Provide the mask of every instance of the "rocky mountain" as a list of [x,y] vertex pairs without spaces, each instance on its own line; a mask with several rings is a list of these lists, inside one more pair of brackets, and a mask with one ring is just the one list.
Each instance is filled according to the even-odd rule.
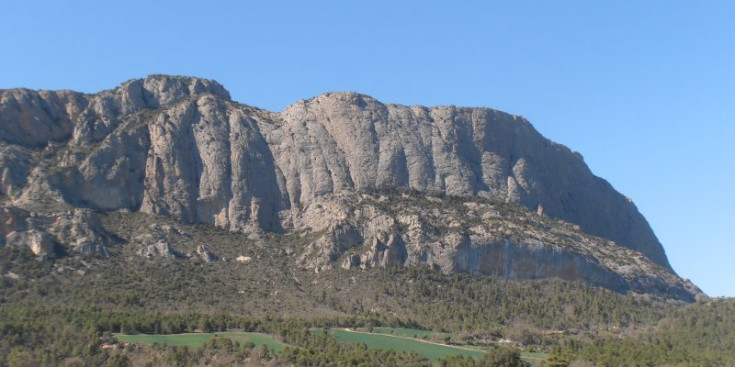
[[[131,211],[172,218],[182,223],[204,223],[264,239],[266,233],[299,234],[315,240],[292,251],[295,265],[319,271],[338,267],[351,268],[427,265],[447,273],[464,272],[520,279],[551,277],[583,281],[621,291],[633,290],[690,300],[701,291],[673,273],[660,242],[633,203],[604,180],[592,174],[580,155],[541,136],[524,118],[486,108],[428,107],[384,104],[368,96],[352,93],[329,93],[291,105],[279,114],[231,101],[228,91],[216,82],[197,78],[153,75],[96,94],[18,89],[0,91],[0,196],[3,206],[0,241],[10,246],[29,246],[38,256],[55,251],[73,251],[106,257],[110,245],[140,246],[140,255],[177,258],[176,244],[152,238],[130,243],[110,235],[95,216],[102,211]],[[202,248],[198,255],[216,261],[217,248]]]

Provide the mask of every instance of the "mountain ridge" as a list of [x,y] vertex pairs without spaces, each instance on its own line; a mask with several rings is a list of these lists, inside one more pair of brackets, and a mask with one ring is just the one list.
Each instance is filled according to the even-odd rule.
[[[373,218],[349,208],[327,215],[317,207],[325,205],[337,208],[345,203],[339,195],[396,188],[412,190],[429,195],[475,197],[504,201],[527,208],[541,217],[555,218],[578,225],[581,231],[614,241],[608,246],[621,246],[638,252],[676,278],[660,243],[635,205],[604,180],[592,174],[581,155],[540,135],[526,119],[492,109],[449,106],[426,107],[384,104],[371,97],[353,92],[331,92],[296,102],[277,113],[234,102],[220,83],[200,78],[155,75],[122,83],[119,87],[94,94],[13,89],[0,91],[0,120],[4,127],[0,136],[0,192],[5,206],[37,210],[50,201],[61,208],[90,208],[96,210],[128,210],[172,217],[185,223],[205,223],[244,233],[315,231],[329,231],[320,244],[329,264],[354,248],[373,242],[373,256],[389,256],[392,248],[401,255],[394,265],[404,265],[415,247],[419,257],[441,256],[447,247],[492,248],[501,236],[485,244],[456,242],[428,233],[443,225],[441,220],[418,218],[420,228],[435,228],[413,240],[400,233],[400,219],[375,210]],[[391,230],[368,229],[381,219]],[[431,256],[425,252],[429,242],[438,244]],[[462,236],[474,236],[465,230]]]

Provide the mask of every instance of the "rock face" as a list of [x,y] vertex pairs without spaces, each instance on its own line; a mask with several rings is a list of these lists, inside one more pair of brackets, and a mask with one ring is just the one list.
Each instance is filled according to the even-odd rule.
[[536,210],[541,207],[547,215],[575,223],[588,233],[613,240],[624,246],[642,252],[659,264],[669,266],[663,249],[645,220],[630,201],[616,191],[605,181],[592,174],[579,155],[544,138],[523,118],[484,108],[460,108],[452,106],[431,108],[385,105],[369,97],[353,93],[331,93],[292,105],[282,113],[283,125],[266,134],[280,170],[285,176],[286,190],[294,206],[303,205],[320,196],[341,190],[406,187],[424,192],[466,196],[476,195],[502,199]]
[[49,255],[55,251],[55,244],[53,239],[47,233],[32,229],[26,231],[9,233],[6,237],[6,244],[9,246],[21,248],[26,247],[30,249],[36,256],[45,256]]
[[209,263],[213,262],[217,260],[217,256],[212,253],[208,248],[206,245],[199,245],[196,249],[196,255],[203,261]]
[[576,225],[544,216],[505,202],[473,197],[448,198],[428,197],[420,192],[379,194],[346,194],[318,199],[305,212],[297,226],[301,228],[312,228],[318,236],[308,245],[297,261],[301,266],[319,271],[330,269],[337,265],[345,269],[425,265],[446,273],[471,273],[520,280],[554,277],[567,280],[578,280],[623,292],[630,289],[642,292],[691,300],[699,291],[693,284],[678,277],[668,269],[651,261],[639,252],[618,245],[612,241],[586,234]]
[[178,254],[172,249],[168,243],[160,241],[154,244],[148,245],[137,251],[138,255],[149,258],[156,257],[161,257],[171,259],[178,257]]
[[[353,206],[337,210],[332,199],[353,193],[398,189],[411,190],[430,196],[479,197],[513,204],[579,226],[579,232],[605,239],[594,247],[609,242],[673,274],[663,248],[634,204],[589,170],[580,155],[541,136],[525,119],[487,108],[429,107],[383,104],[370,97],[354,93],[329,93],[292,105],[279,114],[232,102],[227,91],[214,81],[195,78],[153,75],[92,95],[66,91],[49,92],[22,89],[0,90],[0,199],[5,207],[27,210],[67,210],[71,208],[138,211],[170,217],[184,223],[207,223],[233,231],[289,233],[298,230],[314,231],[318,227],[326,233],[304,249],[302,258],[318,258],[315,269],[342,260],[337,266],[358,267],[435,264],[443,270],[491,274],[525,274],[529,277],[554,276],[584,280],[589,270],[586,260],[567,258],[570,272],[533,272],[559,253],[518,241],[509,241],[488,227],[484,236],[468,232],[441,239],[444,250],[432,249],[430,242],[437,239],[419,231],[372,236],[380,227],[401,226],[417,229],[423,225],[413,217],[375,216],[367,228],[361,223],[344,224],[355,215]],[[71,247],[80,251],[104,254],[93,235],[70,224],[55,232],[78,238]],[[532,259],[521,271],[487,259],[505,258]],[[169,254],[158,242],[144,244],[147,253]],[[347,249],[365,245],[367,251],[344,258]],[[315,224],[311,218],[319,212],[331,227]],[[616,283],[615,274],[592,281],[603,284]],[[467,218],[457,218],[459,227],[466,226]],[[87,219],[74,217],[68,220],[83,222]]]
[[5,207],[0,210],[0,238],[4,238],[7,245],[17,247],[26,247],[31,249],[33,253],[39,256],[47,255],[63,250],[57,246],[62,245],[64,250],[70,250],[87,255],[103,257],[109,256],[108,248],[116,243],[115,239],[107,233],[96,214],[92,211],[87,209],[76,209],[68,211],[48,213],[28,211],[22,209]]

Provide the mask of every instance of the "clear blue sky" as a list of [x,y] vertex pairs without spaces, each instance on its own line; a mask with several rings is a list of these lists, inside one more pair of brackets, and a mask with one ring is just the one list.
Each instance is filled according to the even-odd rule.
[[3,1],[1,29],[0,88],[72,89],[90,92],[111,88],[126,80],[156,73],[192,75],[219,80],[237,101],[277,111],[296,101],[329,91],[354,90],[388,102],[404,104],[486,106],[525,116],[546,136],[582,153],[592,170],[635,201],[660,238],[675,269],[714,296],[735,296],[735,163],[735,1],[641,1],[637,0],[479,1],[47,1]]

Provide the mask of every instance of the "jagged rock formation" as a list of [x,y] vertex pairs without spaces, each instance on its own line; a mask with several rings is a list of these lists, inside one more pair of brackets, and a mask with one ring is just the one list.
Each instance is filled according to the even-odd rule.
[[517,280],[553,277],[568,280],[582,280],[589,284],[604,286],[619,291],[632,290],[661,295],[671,295],[683,299],[691,299],[691,295],[700,292],[693,284],[679,278],[664,267],[654,263],[640,253],[618,245],[612,241],[582,233],[579,226],[544,216],[505,202],[473,197],[432,197],[416,192],[393,192],[385,194],[344,194],[318,199],[304,214],[297,228],[322,234],[307,246],[296,262],[302,266],[320,271],[338,266],[343,269],[426,265],[446,273],[466,273],[488,275]]
[[[0,197],[6,210],[58,212],[72,208],[139,211],[169,217],[185,223],[207,223],[233,231],[262,232],[325,231],[303,251],[302,266],[324,268],[339,260],[344,268],[357,267],[431,264],[445,271],[462,271],[496,275],[525,274],[519,278],[551,276],[586,280],[615,288],[631,287],[634,282],[620,273],[599,249],[607,247],[650,264],[636,269],[639,277],[654,265],[676,278],[655,235],[631,201],[614,190],[606,181],[593,175],[578,154],[541,136],[524,118],[485,108],[402,106],[382,103],[357,93],[329,93],[294,104],[279,114],[232,102],[227,91],[216,82],[202,79],[156,75],[124,83],[118,88],[90,95],[68,91],[35,91],[20,89],[0,91]],[[366,225],[356,220],[357,206],[331,212],[323,207],[353,193],[398,188],[413,190],[431,196],[449,195],[484,198],[515,204],[548,217],[576,224],[581,232],[607,240],[587,240],[584,251],[551,235],[511,236],[486,225],[479,234],[468,230],[450,235],[432,235],[421,226],[442,227],[404,214],[375,214]],[[56,231],[80,238],[70,248],[105,255],[104,245],[83,229]],[[140,241],[141,253],[166,256],[176,252],[154,239]],[[515,258],[527,265],[522,272],[488,259]],[[544,263],[561,252],[571,254],[560,262],[572,261],[545,271]],[[366,252],[345,255],[347,249],[367,245]],[[472,215],[456,219],[459,227],[478,218]],[[407,233],[396,232],[398,227],[410,228]],[[561,274],[560,267],[576,269]],[[624,264],[637,261],[625,257]]]
[[198,257],[203,261],[209,263],[216,261],[218,259],[217,256],[212,253],[206,245],[198,245],[195,252]]
[[26,247],[32,251],[34,255],[41,256],[47,256],[55,252],[55,244],[52,238],[46,233],[33,229],[20,232],[11,232],[6,237],[6,244],[9,246],[21,248]]
[[44,256],[54,253],[61,252],[66,249],[84,254],[105,257],[109,256],[107,248],[116,243],[116,239],[107,233],[96,214],[89,209],[77,209],[60,212],[43,212],[27,211],[22,209],[4,207],[0,213],[0,238],[5,238],[8,245],[19,247],[29,247],[35,255]]
[[149,258],[154,257],[162,257],[170,259],[174,259],[180,256],[170,247],[170,245],[166,242],[161,241],[154,244],[148,245],[137,251],[138,255]]

